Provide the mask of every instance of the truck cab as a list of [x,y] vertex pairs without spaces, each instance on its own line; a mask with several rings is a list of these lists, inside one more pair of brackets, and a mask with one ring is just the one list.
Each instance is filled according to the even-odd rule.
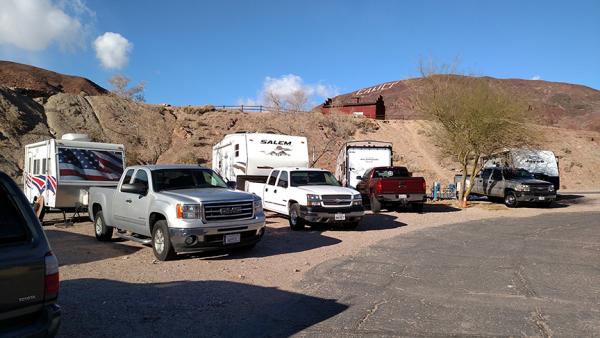
[[342,187],[331,172],[322,169],[310,168],[275,168],[270,173],[265,183],[246,182],[246,190],[260,196],[263,201],[264,209],[289,217],[290,227],[294,230],[298,230],[311,223],[328,223],[340,225],[351,229],[358,225],[364,213],[361,195],[355,190],[350,188]]

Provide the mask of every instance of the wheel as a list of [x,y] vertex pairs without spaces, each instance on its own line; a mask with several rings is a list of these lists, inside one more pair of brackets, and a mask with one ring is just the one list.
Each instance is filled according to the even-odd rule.
[[411,207],[413,211],[420,213],[423,212],[424,204],[425,203],[411,203]]
[[506,206],[510,208],[514,208],[518,206],[518,202],[515,193],[511,191],[509,191],[505,193],[504,202]]
[[291,230],[296,231],[304,229],[305,224],[305,220],[300,217],[300,208],[299,204],[295,203],[290,206],[289,213],[289,222]]
[[152,245],[154,254],[158,260],[163,261],[167,261],[172,259],[176,257],[176,254],[171,243],[168,230],[168,226],[166,220],[160,220],[155,223],[153,228],[152,237]]
[[352,221],[354,222],[350,222],[346,223],[343,225],[344,229],[351,230],[353,230],[357,228],[360,222],[358,221]]
[[96,239],[100,241],[107,241],[111,240],[113,232],[113,227],[106,225],[103,215],[102,209],[95,214],[94,219],[94,226]]
[[381,202],[372,194],[370,197],[370,206],[373,213],[379,213],[381,210]]

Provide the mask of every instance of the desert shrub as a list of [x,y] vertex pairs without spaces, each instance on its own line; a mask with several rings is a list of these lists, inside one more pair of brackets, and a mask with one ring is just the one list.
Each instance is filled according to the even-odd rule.
[[379,127],[378,123],[371,119],[365,118],[354,118],[355,122],[358,129],[362,131],[364,133],[371,133],[376,131],[380,128]]
[[347,115],[339,114],[329,114],[325,115],[320,113],[312,113],[317,124],[321,127],[330,131],[334,136],[344,138],[348,138],[354,135],[357,130],[357,126],[353,118]]
[[214,111],[216,110],[214,106],[210,105],[205,105],[201,106],[188,106],[180,107],[179,109],[184,113],[195,115],[200,115],[205,113]]

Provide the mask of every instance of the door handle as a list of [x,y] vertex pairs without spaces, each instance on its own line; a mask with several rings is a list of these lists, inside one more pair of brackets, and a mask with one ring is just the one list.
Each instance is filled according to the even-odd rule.
[[130,203],[132,203],[132,200],[131,199],[127,199],[126,201],[125,199],[125,202]]
[[268,188],[265,188],[265,192],[268,192]]
[[277,193],[277,189],[276,190],[275,188],[274,193]]

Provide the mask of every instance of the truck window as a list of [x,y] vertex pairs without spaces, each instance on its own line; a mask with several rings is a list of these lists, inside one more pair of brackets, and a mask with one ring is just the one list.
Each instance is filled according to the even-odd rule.
[[276,182],[277,177],[280,171],[276,170],[272,172],[268,180],[267,184],[270,185],[274,186]]
[[496,169],[493,170],[492,179],[495,180],[502,180],[502,174],[500,170]]
[[293,187],[313,185],[321,185],[340,186],[339,182],[336,179],[330,172],[324,171],[318,171],[292,171],[290,174],[290,185]]
[[488,180],[492,172],[492,169],[484,169],[481,174],[481,178],[485,180]]
[[134,169],[129,169],[127,172],[123,181],[123,184],[128,184],[130,182],[134,172]]
[[31,236],[28,229],[27,224],[23,215],[16,202],[2,182],[0,182],[0,215],[3,215],[0,218],[0,245],[20,243],[30,240]]
[[134,177],[133,183],[139,183],[144,184],[147,188],[148,186],[148,177],[146,171],[142,169],[138,169]]
[[153,188],[155,192],[169,190],[192,189],[215,188],[227,188],[226,183],[213,170],[199,168],[197,169],[162,169],[152,171]]
[[410,177],[410,175],[407,168],[403,167],[394,167],[392,168],[379,168],[374,170],[373,178],[395,178]]
[[287,171],[282,171],[279,178],[277,185],[278,186],[283,188],[287,188],[288,186],[288,175]]

